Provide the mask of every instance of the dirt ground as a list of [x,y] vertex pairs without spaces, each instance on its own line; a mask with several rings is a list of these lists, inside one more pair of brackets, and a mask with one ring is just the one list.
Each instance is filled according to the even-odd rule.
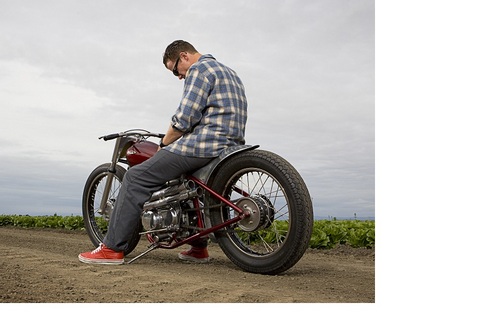
[[[375,303],[375,249],[356,249],[346,246],[340,246],[331,250],[308,250],[300,261],[288,271],[276,276],[257,275],[242,271],[225,256],[216,244],[209,244],[209,250],[212,260],[207,264],[197,264],[181,262],[177,258],[178,249],[174,250],[157,249],[131,264],[115,266],[82,264],[77,258],[77,254],[94,249],[85,232],[47,229],[25,229],[0,226],[0,303],[7,303]],[[130,257],[146,249],[147,243],[142,241]]]

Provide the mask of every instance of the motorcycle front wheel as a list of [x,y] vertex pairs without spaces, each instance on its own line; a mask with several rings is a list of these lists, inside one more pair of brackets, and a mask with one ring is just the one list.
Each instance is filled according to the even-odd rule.
[[[240,268],[249,272],[263,274],[279,274],[289,269],[299,261],[309,246],[313,225],[313,210],[311,198],[305,183],[300,175],[293,166],[281,157],[271,152],[260,150],[253,150],[237,154],[225,160],[208,183],[211,188],[251,215],[250,216],[215,233],[218,244],[229,259]],[[217,199],[210,197],[210,217],[213,227],[239,215],[235,210],[225,205],[221,207]]]
[[[109,220],[125,174],[126,170],[118,164],[116,167],[116,172],[112,176],[108,171],[111,163],[107,163],[99,166],[92,171],[87,180],[84,189],[82,201],[82,206],[84,225],[88,235],[93,245],[97,247],[103,241],[108,229]],[[107,179],[111,175],[113,178],[112,183],[106,204],[106,206],[103,211],[100,208]],[[129,254],[137,245],[140,239],[139,230],[129,242],[125,254]]]

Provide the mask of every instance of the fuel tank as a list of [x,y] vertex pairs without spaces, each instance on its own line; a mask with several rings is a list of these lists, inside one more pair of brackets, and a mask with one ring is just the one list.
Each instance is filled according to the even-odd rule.
[[126,154],[126,158],[130,166],[133,166],[141,163],[153,156],[158,150],[158,145],[152,142],[148,141],[141,141],[136,143],[135,143],[127,149]]

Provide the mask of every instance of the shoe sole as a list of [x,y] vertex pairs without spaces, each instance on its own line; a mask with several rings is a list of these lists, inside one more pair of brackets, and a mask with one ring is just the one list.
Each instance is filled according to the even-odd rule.
[[79,255],[79,257],[78,257],[80,261],[81,262],[89,264],[93,264],[112,265],[119,265],[124,264],[124,259],[88,259]]
[[180,253],[178,254],[178,258],[182,260],[187,262],[200,263],[208,263],[210,260],[210,258],[197,258],[190,256],[182,255],[184,254]]

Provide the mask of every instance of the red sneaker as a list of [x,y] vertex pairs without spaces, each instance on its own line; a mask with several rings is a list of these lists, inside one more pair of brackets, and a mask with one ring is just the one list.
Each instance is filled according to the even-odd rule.
[[187,251],[184,251],[178,254],[179,259],[186,261],[188,261],[198,263],[205,263],[209,262],[210,258],[209,259],[208,251],[206,247],[203,248],[191,247],[191,249]]
[[105,264],[118,265],[124,263],[124,252],[117,252],[113,250],[108,248],[103,244],[101,243],[99,247],[92,251],[79,254],[79,260],[84,263],[99,264]]

